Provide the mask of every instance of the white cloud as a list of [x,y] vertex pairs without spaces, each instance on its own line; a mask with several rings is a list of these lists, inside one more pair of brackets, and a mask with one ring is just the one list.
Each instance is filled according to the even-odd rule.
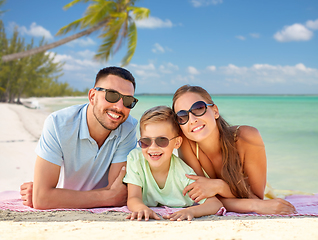
[[80,57],[85,58],[93,59],[93,58],[95,54],[96,53],[87,49],[86,50],[77,52],[77,53]]
[[179,70],[179,67],[178,66],[171,63],[167,63],[167,64],[160,65],[159,69],[161,73],[167,74],[171,74],[174,73],[174,72]]
[[93,46],[91,45],[96,45],[95,41],[88,37],[81,37],[83,38],[76,39],[66,44],[67,45],[71,47],[75,47],[77,45],[82,47]]
[[157,71],[155,65],[152,63],[148,63],[150,64],[145,65],[129,64],[128,69],[133,72],[133,74],[144,79],[151,81],[154,79],[152,78],[157,78],[161,76],[157,73]]
[[144,65],[130,64],[128,65],[136,69],[145,70],[156,70],[155,65],[152,63],[147,64],[149,65]]
[[258,33],[250,33],[250,36],[254,38],[259,38],[260,36],[260,34]]
[[313,35],[312,31],[308,30],[305,26],[301,24],[296,23],[290,26],[285,26],[284,29],[276,33],[274,36],[275,39],[280,42],[300,41],[306,41],[310,40],[313,36]]
[[142,28],[148,28],[152,29],[159,28],[169,28],[173,27],[173,26],[172,22],[168,19],[164,20],[162,20],[159,18],[150,16],[149,18],[141,20],[136,20],[136,23],[137,27]]
[[190,0],[190,3],[195,7],[201,7],[203,6],[214,5],[220,4],[224,1],[222,0]]
[[309,28],[316,30],[318,29],[318,19],[317,19],[314,21],[310,20],[306,22],[306,26]]
[[189,66],[187,69],[188,73],[192,74],[193,75],[197,75],[201,73],[194,67],[193,66]]
[[159,43],[155,43],[154,45],[154,49],[153,47],[152,52],[156,53],[160,52],[158,53],[164,53],[165,51],[165,50]]
[[45,39],[50,40],[54,38],[50,32],[41,26],[37,25],[34,21],[30,26],[30,27],[28,30],[25,26],[19,27],[19,29],[22,34],[26,34],[35,37],[45,37]]
[[310,84],[318,84],[318,69],[308,68],[303,63],[299,63],[293,66],[286,65],[286,66],[277,65],[261,64],[255,64],[251,67],[239,67],[232,64],[225,66],[219,67],[220,71],[217,73],[223,76],[229,76],[231,77],[226,79],[235,79],[248,84],[271,83],[290,83],[294,82]]
[[242,40],[242,41],[246,39],[244,36],[236,36],[236,38]]
[[208,66],[207,69],[208,70],[213,72],[216,71],[216,66],[210,65],[212,66]]
[[[92,59],[92,55],[91,55],[90,51],[86,50],[86,51],[74,53],[74,56],[70,55],[62,54],[56,54],[54,61],[55,62],[63,62],[65,63],[63,67],[64,70],[69,71],[89,71],[97,69],[100,69],[102,66],[102,64]],[[86,52],[86,56],[85,53],[85,52]]]

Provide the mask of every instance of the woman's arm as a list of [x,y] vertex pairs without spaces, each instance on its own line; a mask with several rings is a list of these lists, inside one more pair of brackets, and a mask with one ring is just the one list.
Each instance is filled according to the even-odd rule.
[[128,219],[132,220],[137,219],[139,222],[144,217],[146,221],[148,221],[150,217],[151,218],[158,220],[160,220],[160,217],[152,210],[145,205],[142,200],[142,188],[139,186],[132,184],[128,184],[128,195],[127,204],[128,208],[132,213],[127,216],[126,219]]
[[247,180],[252,194],[249,198],[253,198],[253,195],[260,199],[263,199],[266,182],[267,167],[265,147],[262,139],[260,134],[256,128],[248,126],[241,126],[239,129],[238,139],[236,145],[240,158],[243,164],[244,174],[248,178]]
[[239,199],[235,198],[231,199],[227,198],[220,198],[220,200],[223,204],[227,211],[231,212],[244,213],[254,212],[260,214],[279,214],[283,215],[288,214],[292,214],[297,213],[296,209],[295,208],[292,204],[285,200],[279,198],[277,199],[264,200],[260,199]]
[[267,172],[265,146],[260,134],[257,129],[249,126],[241,126],[239,130],[238,138],[236,145],[241,159],[243,163],[244,174],[247,176],[247,180],[250,187],[251,193],[249,199],[239,199],[235,198],[231,199],[227,198],[220,198],[227,211],[239,212],[240,213],[255,212],[259,214],[291,214],[296,212],[294,206],[290,203],[282,199],[263,200],[266,183],[266,176]]

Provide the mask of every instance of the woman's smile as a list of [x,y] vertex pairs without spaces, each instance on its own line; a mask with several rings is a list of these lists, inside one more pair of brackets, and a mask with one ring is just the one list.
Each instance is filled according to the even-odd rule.
[[197,132],[201,130],[205,127],[205,125],[202,125],[198,126],[192,129],[191,132]]

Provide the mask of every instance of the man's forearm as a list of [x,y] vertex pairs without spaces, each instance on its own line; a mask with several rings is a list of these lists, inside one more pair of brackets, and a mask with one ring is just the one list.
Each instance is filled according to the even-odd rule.
[[118,198],[118,194],[113,190],[103,190],[79,191],[56,188],[52,188],[52,189],[44,191],[33,192],[33,204],[34,208],[39,209],[45,209],[68,208],[92,208],[97,207],[118,206],[119,201]]

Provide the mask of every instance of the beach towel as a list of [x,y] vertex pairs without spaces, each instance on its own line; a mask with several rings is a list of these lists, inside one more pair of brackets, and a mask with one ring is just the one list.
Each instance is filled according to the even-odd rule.
[[[19,212],[38,212],[61,211],[88,211],[94,213],[101,213],[109,211],[114,211],[121,212],[130,213],[127,206],[119,207],[105,207],[101,208],[81,209],[61,209],[39,210],[28,207],[23,205],[19,192],[15,191],[0,192],[0,210],[9,210]],[[294,214],[286,215],[269,215],[272,216],[318,216],[318,193],[313,195],[295,195],[287,196],[285,199],[294,205],[298,213]],[[156,213],[162,216],[173,213],[183,208],[172,208],[164,206],[162,207],[151,207]],[[262,216],[255,213],[244,213],[246,214],[231,212],[227,212],[223,206],[216,215],[225,216]]]

